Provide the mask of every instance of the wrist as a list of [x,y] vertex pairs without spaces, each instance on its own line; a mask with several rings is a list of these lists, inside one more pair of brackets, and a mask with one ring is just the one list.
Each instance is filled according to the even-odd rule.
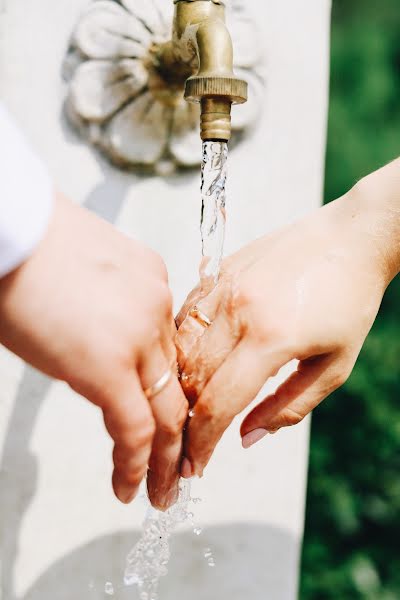
[[377,171],[376,171],[360,180],[345,197],[347,201],[348,217],[350,216],[352,222],[359,230],[363,238],[376,259],[379,269],[384,279],[385,287],[400,271],[400,158]]

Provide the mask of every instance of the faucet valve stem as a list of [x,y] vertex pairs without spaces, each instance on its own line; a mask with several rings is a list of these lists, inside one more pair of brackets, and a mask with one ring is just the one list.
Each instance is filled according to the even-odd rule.
[[186,100],[193,102],[200,102],[201,106],[201,137],[204,141],[213,139],[225,141],[229,141],[231,134],[231,108],[232,104],[239,104],[247,101],[247,82],[234,77],[195,76],[187,80],[186,84],[185,95]]
[[232,102],[228,99],[219,99],[210,97],[206,97],[201,100],[201,120],[200,124],[201,130],[201,137],[202,141],[211,140],[229,141],[231,134],[231,108]]

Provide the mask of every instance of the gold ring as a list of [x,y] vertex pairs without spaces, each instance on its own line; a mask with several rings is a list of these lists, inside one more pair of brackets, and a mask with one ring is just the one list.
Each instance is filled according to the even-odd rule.
[[160,378],[155,384],[144,390],[144,393],[147,399],[150,400],[154,398],[164,390],[170,381],[173,375],[173,367],[171,366]]
[[212,323],[210,319],[206,314],[201,311],[197,305],[195,305],[195,306],[191,308],[188,315],[197,321],[205,328],[206,328],[210,327]]

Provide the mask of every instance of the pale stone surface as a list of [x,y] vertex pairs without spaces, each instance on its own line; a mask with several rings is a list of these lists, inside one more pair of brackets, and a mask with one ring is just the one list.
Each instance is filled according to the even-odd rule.
[[[120,585],[125,555],[135,541],[144,510],[140,501],[127,508],[114,501],[110,489],[110,445],[97,410],[78,398],[62,384],[50,383],[3,350],[0,354],[0,431],[2,447],[0,492],[1,548],[3,599],[60,600],[103,598],[105,581]],[[63,117],[62,106],[66,91],[59,72],[79,12],[87,6],[86,0],[5,0],[1,18],[0,87],[2,97],[47,163],[59,187],[72,198],[118,224],[121,229],[145,241],[165,256],[178,306],[195,280],[199,253],[199,181],[197,173],[182,176],[145,178],[114,170],[70,130]],[[185,531],[177,536],[171,574],[163,582],[162,599],[225,600],[253,599],[290,600],[296,599],[297,568],[303,524],[308,438],[308,424],[271,436],[249,451],[242,451],[236,423],[226,434],[203,481],[195,484],[204,502],[195,508],[205,533],[198,538]],[[230,156],[228,251],[317,207],[321,200],[326,120],[330,0],[311,0],[305,4],[294,0],[248,0],[262,30],[267,68],[267,87],[263,120],[252,135]],[[215,570],[207,569],[200,549],[212,545],[217,564]],[[116,593],[116,598],[135,598],[133,590]],[[88,590],[92,580],[96,590]]]

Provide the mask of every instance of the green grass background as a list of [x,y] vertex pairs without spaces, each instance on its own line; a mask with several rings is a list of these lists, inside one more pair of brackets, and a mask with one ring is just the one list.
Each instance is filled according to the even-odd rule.
[[[400,600],[400,276],[390,286],[375,324],[367,340],[350,380],[314,412],[312,430],[310,468],[300,596],[301,600]],[[361,177],[400,155],[400,0],[333,0],[331,72],[331,93],[326,171],[325,200],[329,201],[343,194]]]

